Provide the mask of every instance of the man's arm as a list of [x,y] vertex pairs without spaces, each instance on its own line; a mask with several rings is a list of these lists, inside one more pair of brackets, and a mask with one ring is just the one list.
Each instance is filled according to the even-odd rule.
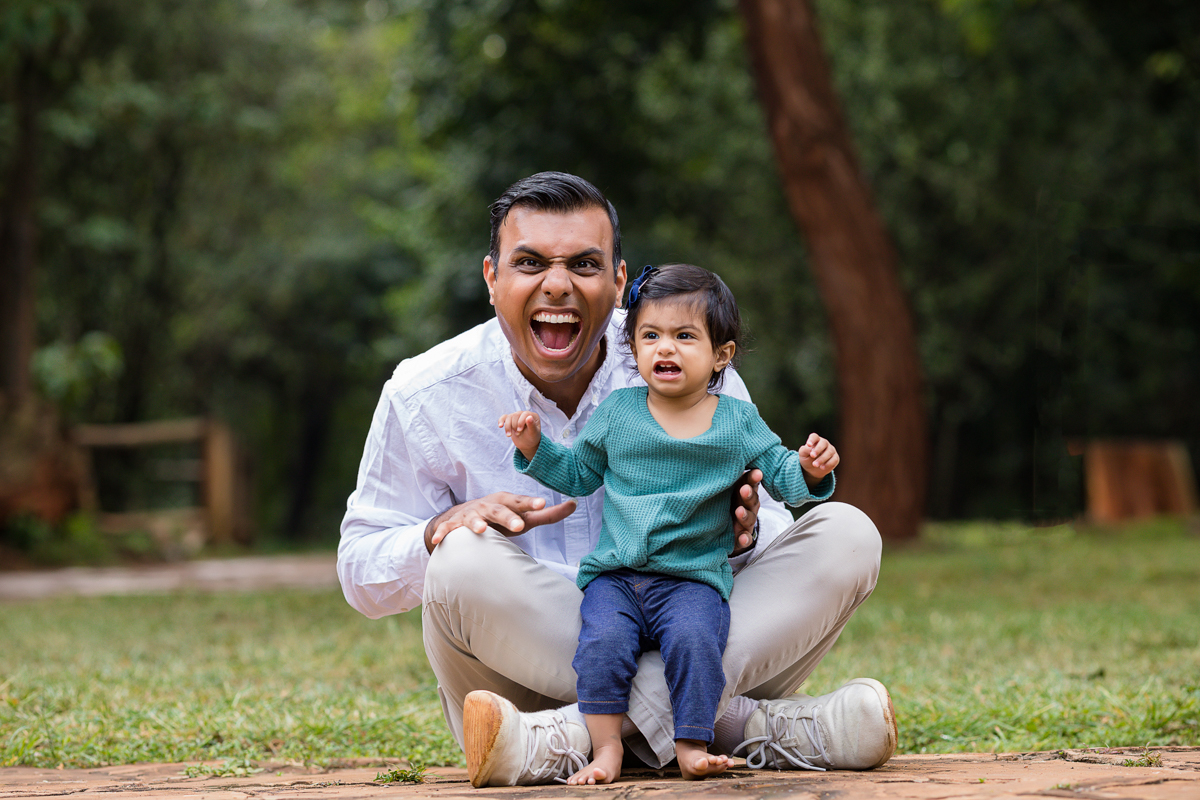
[[419,423],[385,386],[371,423],[354,493],[350,495],[342,524],[337,566],[339,578],[348,604],[371,619],[406,611],[421,604],[425,571],[434,542],[456,528],[465,527],[481,534],[489,525],[507,535],[523,533],[536,526],[562,520],[575,510],[574,500],[546,508],[544,499],[502,492],[453,505],[453,495],[431,460],[434,456],[424,451],[415,427]]

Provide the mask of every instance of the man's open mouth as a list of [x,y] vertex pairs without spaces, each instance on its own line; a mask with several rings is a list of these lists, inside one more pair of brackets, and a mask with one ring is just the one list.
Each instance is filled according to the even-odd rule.
[[555,314],[547,312],[539,312],[533,315],[530,325],[534,335],[546,349],[554,351],[563,351],[569,349],[579,335],[581,328],[580,316],[572,312]]

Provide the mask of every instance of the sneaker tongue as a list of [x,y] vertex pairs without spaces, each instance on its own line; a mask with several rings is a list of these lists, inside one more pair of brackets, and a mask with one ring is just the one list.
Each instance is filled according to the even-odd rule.
[[546,347],[556,350],[562,350],[568,348],[579,327],[579,323],[553,323],[534,321],[532,327],[535,334]]

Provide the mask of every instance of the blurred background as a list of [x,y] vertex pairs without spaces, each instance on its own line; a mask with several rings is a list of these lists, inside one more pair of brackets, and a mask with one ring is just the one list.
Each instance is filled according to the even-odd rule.
[[[753,338],[741,370],[766,420],[790,444],[815,430],[837,441],[841,419],[835,346],[803,236],[789,209],[739,10],[733,0],[143,0],[12,0],[0,8],[0,138],[4,362],[11,378],[0,414],[0,559],[10,566],[194,550],[186,519],[165,533],[129,514],[213,505],[214,485],[224,485],[228,539],[264,547],[333,546],[380,387],[399,361],[491,316],[480,266],[488,244],[488,203],[515,179],[548,168],[576,173],[599,185],[620,211],[628,264],[691,261],[721,273],[738,297]],[[1002,519],[1049,524],[1085,514],[1089,442],[1174,442],[1174,459],[1200,457],[1200,4],[1181,0],[814,0],[821,38],[861,170],[896,251],[896,268],[915,327],[928,453],[914,452],[926,519]],[[1128,464],[1118,444],[1107,464]]]

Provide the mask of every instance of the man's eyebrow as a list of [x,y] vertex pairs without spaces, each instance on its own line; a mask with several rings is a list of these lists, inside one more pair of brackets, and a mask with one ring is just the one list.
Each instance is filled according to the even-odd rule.
[[[541,253],[535,249],[529,246],[519,244],[514,247],[512,252],[513,256],[522,255],[527,255],[543,261],[549,260]],[[569,256],[567,260],[573,262],[590,257],[603,256],[605,250],[595,247],[591,247]]]

